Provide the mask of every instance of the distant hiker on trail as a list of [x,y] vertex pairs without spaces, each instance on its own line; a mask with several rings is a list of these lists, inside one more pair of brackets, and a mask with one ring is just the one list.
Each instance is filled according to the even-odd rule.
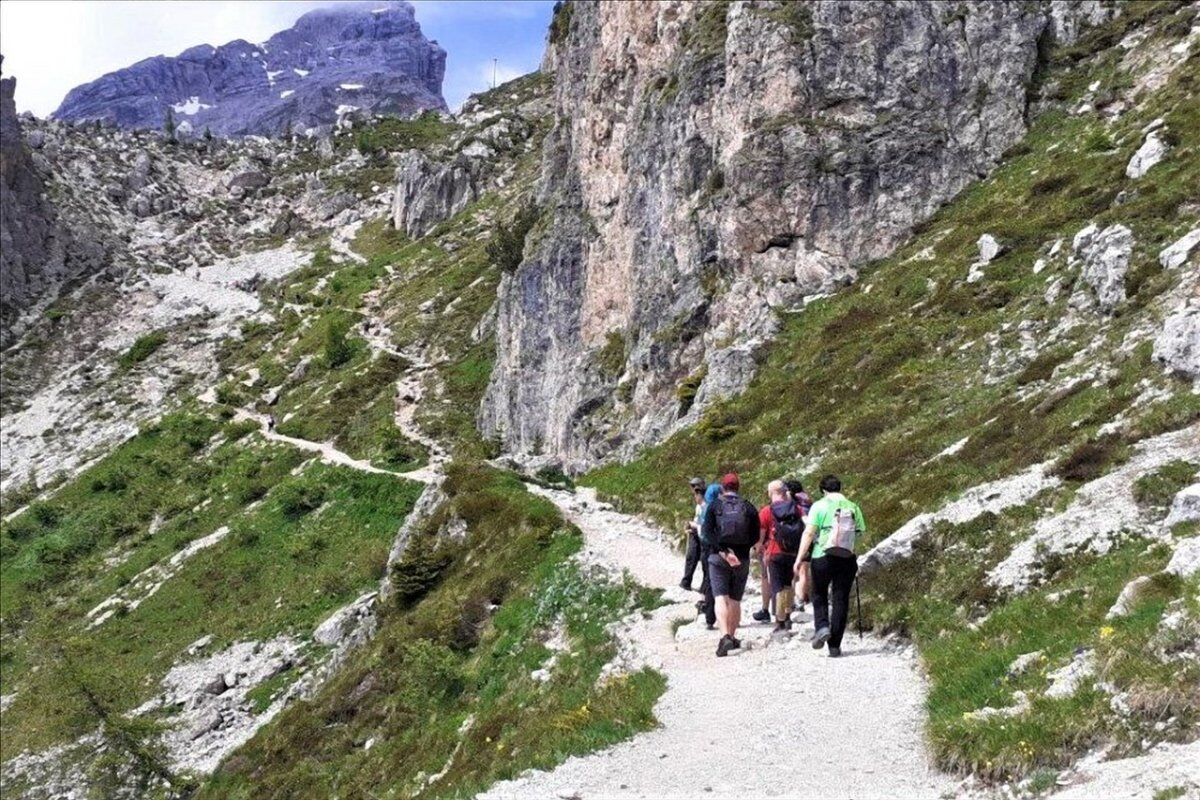
[[740,482],[736,473],[728,473],[721,480],[722,493],[705,511],[704,532],[712,550],[707,560],[712,593],[715,599],[717,620],[722,634],[715,655],[723,658],[731,650],[741,648],[741,642],[735,636],[740,620],[742,599],[749,574],[750,552],[759,539],[759,517],[754,507],[739,495]]
[[[827,475],[819,482],[823,497],[812,506],[801,544],[801,552],[812,546],[812,600],[815,632],[812,641],[813,649],[821,649],[828,641],[830,657],[841,656],[840,646],[847,622],[851,589],[858,569],[855,550],[858,539],[867,531],[861,508],[841,494],[841,482],[835,475]],[[799,561],[796,568],[798,573],[802,565]]]
[[[800,567],[797,584],[795,591],[795,597],[798,601],[799,610],[804,612],[804,604],[810,601],[809,594],[811,583],[811,547],[806,551],[800,554]],[[813,501],[810,496],[804,491],[802,483],[795,479],[788,479],[783,482],[790,493],[800,512],[803,521],[806,526]]]
[[705,614],[706,629],[711,630],[715,629],[716,619],[716,606],[711,584],[708,558],[713,552],[710,528],[706,529],[707,510],[717,501],[721,493],[721,488],[719,484],[713,483],[708,486],[704,495],[704,507],[705,511],[701,518],[701,525],[698,535],[700,547],[700,562],[703,576],[700,591],[702,599],[698,605],[699,610]]
[[268,416],[267,421],[267,431],[270,433],[274,432],[276,424],[276,420],[273,414]]
[[706,486],[705,482],[700,477],[694,477],[688,482],[693,495],[694,509],[693,519],[686,524],[686,534],[687,538],[684,571],[680,584],[681,588],[691,591],[694,575],[700,559],[701,544],[699,538],[699,530],[702,523],[705,507],[705,502],[704,498]]
[[792,626],[793,579],[796,571],[795,567],[805,526],[800,510],[784,482],[780,480],[774,480],[768,486],[768,503],[759,512],[760,532],[760,548],[769,578],[770,596],[773,600],[777,632],[789,630]]

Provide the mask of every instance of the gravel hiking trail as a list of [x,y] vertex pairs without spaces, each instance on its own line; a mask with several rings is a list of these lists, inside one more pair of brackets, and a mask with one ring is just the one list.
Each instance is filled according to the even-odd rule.
[[707,797],[936,798],[954,793],[956,781],[931,767],[922,738],[924,688],[911,652],[868,635],[860,640],[852,621],[843,644],[844,658],[834,660],[810,647],[811,615],[797,612],[794,635],[788,640],[771,639],[772,624],[753,623],[749,615],[761,606],[754,576],[743,604],[742,650],[721,659],[714,657],[718,633],[704,630],[702,619],[671,631],[679,619],[693,620],[697,595],[678,586],[683,562],[663,531],[637,518],[616,512],[586,488],[573,492],[530,488],[554,502],[586,537],[581,559],[619,573],[624,569],[645,586],[663,588],[668,604],[616,631],[633,669],[647,664],[665,674],[669,685],[654,709],[660,726],[605,750],[569,759],[551,771],[530,771],[481,793],[481,798],[688,798]]

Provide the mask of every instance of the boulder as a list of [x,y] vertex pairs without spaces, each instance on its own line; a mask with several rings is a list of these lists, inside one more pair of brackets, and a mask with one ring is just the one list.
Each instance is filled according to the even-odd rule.
[[378,593],[374,592],[368,592],[346,606],[336,611],[320,624],[313,632],[313,639],[319,643],[328,646],[334,646],[340,643],[350,636],[358,626],[361,620],[372,613]]
[[1094,222],[1078,232],[1073,239],[1072,261],[1080,265],[1080,276],[1091,289],[1094,297],[1102,312],[1110,313],[1126,299],[1124,280],[1129,266],[1134,240],[1131,230],[1124,225],[1116,224],[1101,230]]
[[1167,317],[1160,332],[1153,342],[1152,358],[1169,371],[1184,377],[1195,379],[1200,378],[1200,304],[1192,303],[1182,307]]
[[1191,522],[1200,521],[1200,483],[1195,483],[1179,491],[1174,498],[1164,524],[1167,528],[1171,528],[1178,524]]
[[1141,576],[1128,582],[1123,588],[1117,599],[1107,613],[1105,619],[1110,620],[1126,616],[1130,613],[1139,594],[1151,581],[1150,576]]
[[198,739],[213,731],[218,730],[224,723],[224,719],[218,710],[212,710],[203,716],[198,724],[193,730],[191,737],[192,740]]
[[226,682],[225,674],[219,673],[208,680],[201,688],[203,692],[212,695],[219,695],[223,693],[229,688]]
[[151,181],[152,161],[148,153],[140,150],[136,155],[130,172],[126,175],[125,182],[126,187],[132,192],[136,192],[148,186]]
[[1146,137],[1143,143],[1133,156],[1127,166],[1126,172],[1127,178],[1138,179],[1145,175],[1148,170],[1163,160],[1169,149],[1167,145],[1160,137],[1158,131],[1151,131]]
[[1191,230],[1178,240],[1161,251],[1159,255],[1159,262],[1164,269],[1174,269],[1184,264],[1187,260],[1190,253],[1200,242],[1200,227]]
[[1175,550],[1167,566],[1164,571],[1186,580],[1200,572],[1200,537],[1191,537],[1180,541],[1176,546]]
[[1045,692],[1046,697],[1054,699],[1064,699],[1073,695],[1083,686],[1085,681],[1095,675],[1095,663],[1092,651],[1084,650],[1076,653],[1070,662],[1047,676],[1050,681],[1050,685]]
[[289,208],[285,208],[276,218],[270,228],[270,233],[275,236],[286,236],[294,231],[297,220],[295,213]]
[[395,174],[396,184],[393,196],[392,215],[393,225],[414,239],[424,236],[438,224],[459,212],[477,197],[480,189],[479,163],[465,156],[460,156],[450,163],[434,162],[419,151],[411,150],[401,155]]
[[270,179],[268,175],[260,170],[255,169],[251,169],[240,172],[232,177],[228,183],[230,189],[238,188],[244,190],[254,190],[262,188],[266,186],[270,183]]
[[993,235],[985,233],[978,239],[977,244],[979,255],[979,263],[984,264],[988,264],[1003,251],[1003,247],[1000,243]]

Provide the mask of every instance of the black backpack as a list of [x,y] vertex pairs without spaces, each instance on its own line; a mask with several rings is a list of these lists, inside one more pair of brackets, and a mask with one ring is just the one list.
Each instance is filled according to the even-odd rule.
[[770,507],[774,522],[774,531],[775,541],[785,553],[792,554],[798,553],[803,536],[804,526],[799,510],[793,501],[789,500],[773,503]]
[[752,529],[746,511],[746,503],[739,495],[731,494],[720,497],[715,508],[717,548],[722,549],[736,547],[750,547],[758,541]]

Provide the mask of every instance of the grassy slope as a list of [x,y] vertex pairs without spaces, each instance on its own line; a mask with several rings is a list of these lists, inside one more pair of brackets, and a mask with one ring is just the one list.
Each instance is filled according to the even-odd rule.
[[[811,482],[824,471],[838,472],[867,510],[873,542],[967,488],[1066,453],[1078,453],[1078,476],[1101,473],[1124,457],[1133,441],[1200,420],[1200,399],[1150,361],[1150,342],[1122,349],[1126,334],[1155,320],[1157,299],[1180,278],[1159,268],[1156,253],[1194,225],[1200,173],[1200,64],[1194,56],[1160,89],[1109,125],[1094,113],[1046,112],[993,175],[963,193],[892,257],[864,268],[856,286],[787,317],[752,386],[739,398],[713,406],[698,424],[625,464],[603,467],[582,479],[628,508],[648,512],[675,530],[689,510],[683,479],[738,468],[754,498],[775,476],[794,473]],[[1137,696],[1157,695],[1122,738],[1133,742],[1153,720],[1178,717],[1166,736],[1185,731],[1200,709],[1195,693],[1175,690],[1162,665],[1138,651],[1154,629],[1164,603],[1186,592],[1177,582],[1161,581],[1132,618],[1107,626],[1101,619],[1127,579],[1161,568],[1166,554],[1132,542],[1102,562],[1074,564],[1030,596],[1008,603],[980,588],[982,575],[1033,522],[1019,514],[942,532],[932,565],[917,569],[917,559],[865,588],[866,611],[879,627],[912,632],[921,646],[932,682],[930,732],[941,763],[991,776],[1019,776],[1043,764],[1057,764],[1115,724],[1104,697],[1086,694],[1070,701],[1042,702],[1018,724],[967,722],[961,714],[987,704],[1008,705],[1015,687],[1004,676],[1014,655],[1044,648],[1055,667],[1077,647],[1094,647],[1105,655],[1102,677]],[[1086,314],[1038,357],[1021,356],[1020,322],[1040,344],[1063,318],[1075,273],[1048,249],[1092,222],[1129,225],[1137,241],[1126,287],[1131,297],[1112,321]],[[1145,45],[1187,29],[1188,11],[1173,12],[1170,4],[1147,5],[1058,55],[1050,79],[1071,108],[1092,81],[1099,81],[1098,96],[1126,91],[1132,80],[1118,68],[1120,33],[1146,16],[1159,28]],[[1136,183],[1124,177],[1124,166],[1142,141],[1142,126],[1162,116],[1175,145],[1168,158]],[[977,284],[964,282],[979,235],[992,233],[1007,247]],[[1075,584],[1092,586],[1087,599],[1054,605],[1046,595]],[[1099,428],[1122,413],[1130,420],[1121,433],[1090,449]],[[1108,373],[1100,379],[1063,388],[1099,363]],[[1067,289],[1050,303],[1043,297],[1049,282],[1062,275]],[[944,448],[967,437],[967,443],[955,457],[936,457]],[[1075,484],[1070,483],[1043,504],[1063,503]],[[1133,406],[1148,389],[1162,393],[1156,400]],[[1046,257],[1050,268],[1036,276],[1031,265]],[[992,612],[976,631],[965,623]],[[1025,680],[1044,683],[1044,668]]]
[[[5,559],[4,691],[18,694],[5,716],[4,757],[90,732],[97,722],[82,693],[84,683],[115,711],[129,710],[156,693],[159,679],[192,641],[212,633],[217,647],[239,640],[268,638],[283,632],[304,636],[330,611],[348,602],[380,579],[392,537],[418,495],[418,484],[309,462],[300,452],[264,441],[246,427],[199,412],[173,415],[144,431],[47,501],[4,525],[4,544],[14,552]],[[191,557],[161,589],[131,612],[118,614],[96,630],[87,630],[87,611],[131,581],[135,575],[224,524],[232,530],[222,542]]]
[[[417,419],[427,432],[449,445],[456,456],[445,487],[450,497],[409,547],[393,607],[386,608],[379,635],[313,701],[291,708],[226,763],[204,790],[211,797],[325,797],[332,794],[412,796],[430,775],[446,772],[423,791],[429,796],[464,796],[529,767],[543,767],[621,739],[653,724],[652,707],[662,688],[661,677],[648,670],[598,683],[601,668],[615,653],[606,626],[633,609],[650,607],[655,597],[629,583],[614,583],[600,575],[583,575],[571,557],[580,545],[579,533],[565,523],[551,504],[531,496],[513,476],[475,465],[474,460],[490,451],[474,429],[474,414],[491,371],[493,343],[472,333],[491,305],[500,276],[485,247],[525,202],[537,167],[535,149],[519,158],[516,178],[502,191],[489,193],[418,241],[409,240],[379,221],[365,225],[354,247],[369,259],[368,271],[385,264],[393,268],[377,301],[398,350],[420,345],[436,365]],[[542,685],[529,675],[551,656],[544,642],[556,626],[566,629],[572,650],[558,656],[551,681]],[[525,79],[483,98],[484,105],[545,88],[540,79]],[[453,517],[467,522],[466,542],[444,541],[435,532]],[[353,297],[340,304],[355,308]]]
[[[458,454],[446,486],[451,498],[417,537],[394,605],[385,610],[381,634],[312,701],[289,710],[230,761],[207,789],[212,796],[315,796],[383,790],[406,796],[452,759],[430,794],[463,795],[530,766],[547,766],[649,727],[662,678],[649,670],[599,682],[600,670],[616,652],[605,626],[632,610],[653,605],[655,596],[629,583],[583,573],[572,557],[581,539],[550,504],[532,497],[514,477],[469,464],[488,449],[474,431],[473,417],[491,368],[492,340],[471,334],[493,301],[500,274],[485,247],[523,203],[538,167],[533,146],[504,191],[489,194],[421,240],[411,242],[380,220],[365,224],[354,246],[368,262],[336,264],[321,250],[312,265],[266,291],[274,320],[250,323],[219,355],[228,379],[217,391],[224,410],[174,414],[122,446],[108,458],[5,527],[3,691],[18,694],[5,719],[4,757],[87,733],[100,721],[87,696],[99,700],[117,748],[148,753],[142,768],[161,769],[152,745],[154,723],[124,720],[120,714],[153,694],[163,672],[202,634],[215,634],[214,646],[289,632],[304,637],[321,618],[378,579],[395,529],[412,504],[417,488],[406,482],[306,462],[307,455],[258,438],[252,425],[225,421],[236,406],[274,412],[281,432],[334,444],[352,454],[394,469],[412,467],[426,457],[392,425],[393,385],[407,365],[402,359],[372,353],[355,329],[370,309],[382,311],[398,349],[421,344],[437,360],[419,422]],[[83,614],[138,574],[224,522],[234,529],[222,544],[199,554],[136,611],[110,619],[98,634],[85,632]],[[434,143],[452,130],[420,119],[408,127],[392,121],[363,137],[363,147]],[[560,625],[571,642],[545,685],[529,677],[551,655],[544,639]],[[546,90],[545,79],[522,79],[482,98],[484,109]],[[255,688],[248,697],[260,711],[296,675],[289,671]],[[452,516],[468,522],[466,542],[441,542],[436,530]],[[265,390],[283,386],[275,406],[263,404]],[[360,745],[373,735],[379,743],[367,753]],[[463,737],[457,732],[468,716],[475,720]],[[114,552],[126,559],[109,569]]]
[[[206,787],[201,797],[256,798],[355,796],[466,796],[526,768],[551,766],[571,754],[590,751],[653,725],[652,706],[663,687],[661,677],[649,670],[599,681],[601,668],[616,653],[605,625],[655,599],[631,584],[615,584],[597,575],[585,575],[571,557],[581,544],[579,532],[565,523],[551,504],[529,494],[515,477],[480,466],[452,466],[445,486],[449,499],[410,544],[393,604],[386,609],[379,635],[311,701],[291,708],[228,762]],[[530,675],[552,656],[544,641],[556,627],[566,633],[571,649],[558,656],[549,683],[541,684]],[[465,520],[469,532],[464,542],[439,538],[436,530],[452,517]],[[441,775],[424,787],[427,776]]]

